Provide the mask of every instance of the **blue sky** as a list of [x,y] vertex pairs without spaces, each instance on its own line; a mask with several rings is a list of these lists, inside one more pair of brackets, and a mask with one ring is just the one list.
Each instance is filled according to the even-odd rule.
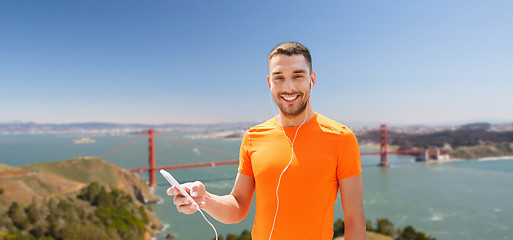
[[513,122],[513,1],[320,1],[184,1],[157,1],[5,1],[0,4],[0,122],[19,120],[44,123],[88,122],[151,123],[205,123],[251,121],[263,121],[273,116],[266,79],[267,71],[267,54],[278,43],[291,40],[301,42],[309,48],[313,57],[313,67],[317,74],[317,84],[312,93],[312,103],[315,111],[344,123],[432,124],[469,122],[483,120]]

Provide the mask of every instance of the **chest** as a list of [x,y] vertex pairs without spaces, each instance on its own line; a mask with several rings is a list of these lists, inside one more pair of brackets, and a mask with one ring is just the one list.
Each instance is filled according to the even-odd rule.
[[328,183],[332,183],[337,181],[337,166],[338,156],[337,141],[328,137],[316,136],[298,136],[293,146],[282,133],[271,137],[259,139],[254,142],[254,150],[251,155],[251,160],[255,178],[257,184],[265,184],[271,186],[276,185],[280,175],[289,164],[282,177],[282,181],[284,185],[291,184],[295,186],[309,187],[313,187]]

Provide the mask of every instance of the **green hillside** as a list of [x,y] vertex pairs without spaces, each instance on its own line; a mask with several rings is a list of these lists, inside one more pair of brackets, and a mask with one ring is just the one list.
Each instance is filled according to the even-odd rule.
[[84,183],[89,183],[95,181],[110,185],[116,185],[118,182],[118,176],[113,168],[118,168],[118,167],[103,160],[98,158],[89,157],[79,158],[56,162],[30,164],[21,168],[28,172],[42,172],[49,173],[71,180]]
[[158,200],[156,196],[152,193],[144,180],[134,173],[98,158],[88,157],[83,157],[63,161],[33,164],[21,167],[11,167],[4,164],[0,165],[0,185],[7,194],[0,195],[0,210],[5,210],[11,203],[15,201],[23,205],[28,203],[34,198],[37,200],[44,200],[55,197],[71,195],[76,194],[80,189],[93,182],[97,182],[104,186],[109,190],[116,188],[128,193],[135,199],[142,203],[154,202]]
[[152,211],[146,207],[145,203],[154,202],[158,200],[146,183],[139,175],[98,158],[88,157],[83,157],[58,162],[40,163],[19,167],[13,167],[0,163],[0,239],[76,239],[148,239],[155,234],[155,229],[161,228],[161,223]]

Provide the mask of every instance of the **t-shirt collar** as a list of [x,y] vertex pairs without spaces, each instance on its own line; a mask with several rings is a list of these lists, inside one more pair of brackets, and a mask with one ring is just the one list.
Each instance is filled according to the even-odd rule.
[[[315,112],[313,117],[310,120],[303,124],[303,127],[312,123],[318,122],[317,121],[317,119],[318,113]],[[277,127],[281,129],[282,127],[279,122],[278,120],[278,116],[280,115],[276,115],[272,120],[273,124],[277,126]],[[300,126],[295,126],[291,127],[283,127],[286,129],[293,129],[298,127]]]

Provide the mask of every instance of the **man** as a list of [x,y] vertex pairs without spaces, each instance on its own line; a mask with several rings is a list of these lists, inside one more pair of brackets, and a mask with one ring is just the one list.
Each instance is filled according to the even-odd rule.
[[[287,42],[275,47],[269,55],[269,73],[267,80],[272,96],[279,108],[279,114],[271,120],[251,128],[246,132],[241,145],[239,169],[232,192],[224,197],[208,193],[201,182],[188,183],[183,185],[202,209],[219,221],[225,223],[237,223],[246,217],[255,191],[256,214],[252,234],[254,240],[273,239],[281,240],[286,239],[318,239],[327,240],[333,238],[334,205],[340,188],[345,224],[345,239],[365,239],[365,218],[363,210],[361,170],[359,149],[356,137],[348,128],[313,111],[310,101],[310,92],[316,83],[316,73],[312,71],[311,56],[308,49],[299,43]],[[190,200],[182,196],[176,188],[168,188],[168,195],[176,195],[174,202],[181,213],[191,214],[196,211]]]

